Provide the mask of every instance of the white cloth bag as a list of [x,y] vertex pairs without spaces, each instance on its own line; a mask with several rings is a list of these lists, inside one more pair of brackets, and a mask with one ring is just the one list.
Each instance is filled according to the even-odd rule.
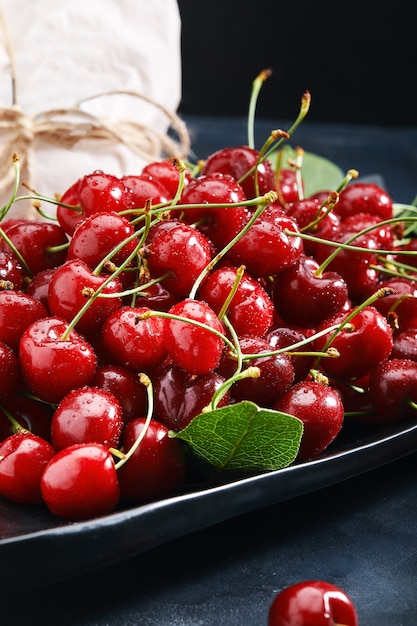
[[[21,166],[21,179],[41,194],[50,197],[61,194],[81,176],[99,169],[118,176],[139,172],[144,163],[158,157],[167,141],[167,150],[187,150],[187,131],[176,113],[181,97],[181,52],[180,45],[181,22],[177,0],[15,0],[0,0],[0,201],[2,206],[10,196],[13,183],[12,154],[17,153]],[[34,216],[32,204],[21,201],[14,204],[10,217]],[[167,137],[168,129],[174,125],[182,138],[171,146]],[[45,115],[52,110],[62,109],[61,113]],[[23,187],[18,193],[28,193]]]

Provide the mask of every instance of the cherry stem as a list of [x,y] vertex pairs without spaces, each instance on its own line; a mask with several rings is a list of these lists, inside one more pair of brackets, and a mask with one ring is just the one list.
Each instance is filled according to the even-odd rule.
[[[364,309],[372,304],[379,299],[386,297],[395,293],[395,290],[386,287],[382,287],[350,312],[343,321],[338,327],[332,334],[328,340],[323,348],[323,351],[327,351],[338,334],[344,329],[348,329],[352,321],[357,314]],[[316,361],[315,367],[318,368],[321,358],[320,356]]]
[[11,195],[7,203],[1,208],[0,213],[0,221],[2,221],[13,204],[15,202],[20,181],[20,160],[18,155],[15,152],[12,157],[12,161],[15,173],[14,184]]
[[22,426],[14,417],[10,412],[4,405],[0,405],[0,410],[4,413],[11,424],[11,426],[12,434],[25,433],[30,433],[30,431]]
[[263,69],[254,80],[252,84],[251,98],[249,103],[248,122],[248,146],[254,149],[255,145],[254,132],[255,115],[256,107],[260,91],[265,81],[270,77],[272,73],[272,69]]
[[177,189],[174,198],[172,199],[171,206],[177,205],[181,197],[184,188],[185,182],[185,177],[186,167],[183,161],[177,158],[173,158],[171,161],[176,168],[179,173],[179,180]]
[[227,346],[233,351],[235,347],[233,344],[224,334],[209,326],[201,322],[186,317],[180,316],[166,312],[160,311],[150,310],[145,312],[138,316],[140,320],[145,320],[151,317],[159,317],[163,318],[191,324],[212,333],[222,339]]
[[[143,427],[139,435],[127,453],[123,453],[123,455],[119,462],[115,464],[116,471],[128,461],[138,448],[145,436],[153,416],[153,396],[154,398],[152,383],[149,377],[145,373],[140,373],[139,375],[140,382],[145,385],[147,393],[148,405],[146,419]],[[116,457],[120,455],[116,453]]]
[[32,273],[30,269],[25,260],[19,251],[7,235],[4,230],[0,227],[0,237],[5,240],[7,244],[11,249],[12,253],[13,253],[24,268],[28,276],[32,278]]
[[239,232],[223,249],[218,252],[210,262],[202,271],[195,281],[192,289],[189,294],[189,298],[195,299],[198,290],[202,282],[208,274],[212,271],[215,266],[227,253],[243,236],[251,227],[256,220],[267,206],[272,203],[279,197],[276,191],[271,191],[262,196],[255,198],[252,204],[257,204],[258,206],[245,226]]
[[310,106],[311,98],[310,92],[306,91],[303,95],[299,113],[295,121],[288,131],[282,131],[280,130],[272,132],[264,147],[261,151],[262,157],[257,159],[255,165],[246,172],[238,181],[240,183],[258,169],[258,165],[263,161],[269,158],[270,155],[278,150],[284,142],[288,140],[298,127],[307,115]]
[[243,265],[236,269],[236,277],[233,285],[219,312],[218,317],[220,321],[224,318],[231,303],[236,293],[240,283],[242,279],[246,268]]

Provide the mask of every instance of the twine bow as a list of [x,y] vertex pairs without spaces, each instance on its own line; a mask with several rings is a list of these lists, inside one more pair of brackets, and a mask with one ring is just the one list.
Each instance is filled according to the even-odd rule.
[[[190,150],[190,138],[185,124],[180,117],[153,100],[144,96],[138,92],[116,90],[109,92],[105,92],[83,101],[73,108],[53,109],[45,111],[33,116],[26,115],[17,104],[0,110],[0,193],[13,185],[14,173],[12,166],[12,154],[17,154],[28,178],[27,182],[30,187],[35,144],[37,140],[59,146],[64,149],[69,149],[82,140],[104,140],[125,145],[128,149],[146,161],[171,156],[186,157]],[[171,127],[177,134],[178,140],[147,125],[131,120],[103,120],[80,108],[81,104],[89,100],[116,94],[124,94],[147,101],[162,111],[169,118]]]
[[[179,116],[154,100],[136,91],[118,90],[101,93],[82,100],[73,107],[47,110],[34,115],[28,115],[23,112],[17,101],[16,88],[16,78],[12,51],[3,17],[0,11],[0,27],[3,31],[5,48],[9,56],[13,99],[13,105],[0,109],[0,195],[11,190],[14,180],[14,170],[12,166],[13,154],[17,154],[26,177],[28,186],[32,186],[32,173],[36,141],[50,143],[65,149],[69,149],[81,141],[109,141],[115,144],[123,144],[133,153],[148,161],[171,156],[183,158],[190,153],[190,139],[186,125]],[[82,109],[82,105],[89,101],[118,94],[133,97],[144,101],[160,110],[169,120],[170,128],[176,132],[177,139],[150,126],[136,121],[124,119],[104,120]]]

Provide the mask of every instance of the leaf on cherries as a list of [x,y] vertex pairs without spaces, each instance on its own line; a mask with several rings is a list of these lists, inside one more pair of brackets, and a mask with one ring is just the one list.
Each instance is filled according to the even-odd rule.
[[297,456],[303,431],[303,423],[297,418],[281,412],[258,407],[254,402],[243,401],[236,404],[223,407],[198,415],[182,430],[172,435],[188,443],[191,452],[220,471],[227,470],[246,470],[267,471],[281,469],[291,464]]
[[[331,161],[325,158],[309,152],[304,152],[302,162],[302,173],[305,197],[307,197],[321,191],[337,189],[344,178],[345,174],[340,167]],[[283,149],[282,162],[284,168],[289,161],[294,161],[296,157],[296,152],[290,145],[286,145]],[[270,158],[274,165],[274,153]]]

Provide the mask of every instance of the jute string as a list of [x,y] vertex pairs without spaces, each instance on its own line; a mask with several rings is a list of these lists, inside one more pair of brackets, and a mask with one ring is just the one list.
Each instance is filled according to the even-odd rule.
[[[79,102],[72,107],[46,110],[33,115],[25,114],[19,105],[17,95],[17,83],[13,52],[3,16],[0,11],[0,27],[3,32],[4,46],[9,59],[12,91],[12,104],[8,107],[0,108],[0,194],[11,189],[14,181],[14,170],[12,166],[13,155],[17,154],[26,176],[25,182],[31,187],[32,183],[36,141],[50,143],[63,149],[70,149],[81,141],[109,141],[114,144],[122,144],[144,161],[148,161],[171,156],[184,158],[190,153],[190,139],[186,125],[178,115],[152,99],[136,91],[124,90],[114,90],[94,95]],[[127,119],[109,120],[102,119],[80,108],[84,103],[113,95],[123,95],[144,101],[160,110],[169,120],[170,127],[177,135],[176,139],[148,125]]]

